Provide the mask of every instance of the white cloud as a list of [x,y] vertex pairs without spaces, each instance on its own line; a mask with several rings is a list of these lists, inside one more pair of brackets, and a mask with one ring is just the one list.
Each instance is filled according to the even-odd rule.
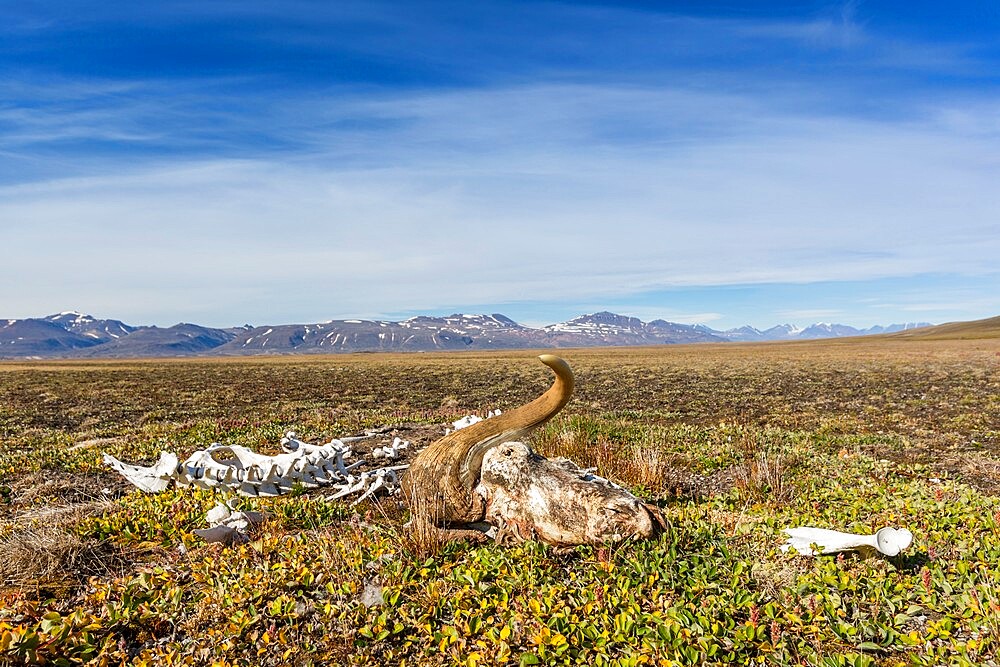
[[[295,138],[314,147],[307,155],[163,164],[155,161],[81,178],[40,181],[0,188],[0,281],[20,286],[0,301],[4,316],[36,315],[69,303],[114,314],[176,313],[179,320],[210,314],[218,325],[254,320],[288,321],[442,308],[445,304],[600,300],[670,286],[856,280],[927,273],[990,273],[1000,253],[999,137],[981,129],[996,121],[964,114],[960,123],[939,122],[940,114],[897,124],[794,113],[762,98],[654,88],[561,85],[347,100],[332,99],[303,109],[302,127],[317,126]],[[335,122],[353,117],[379,121],[375,131]]]

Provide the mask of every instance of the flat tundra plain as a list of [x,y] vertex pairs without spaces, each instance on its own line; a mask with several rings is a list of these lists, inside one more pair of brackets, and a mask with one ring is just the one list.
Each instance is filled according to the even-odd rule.
[[[422,448],[460,416],[521,405],[548,387],[549,374],[530,351],[88,362],[0,362],[0,664],[291,665],[725,664],[878,665],[997,664],[1000,640],[1000,338],[940,339],[878,337],[802,343],[561,350],[578,377],[571,404],[529,441],[542,455],[569,457],[662,506],[671,528],[656,540],[558,551],[532,542],[511,546],[444,543],[404,527],[408,512],[393,497],[352,507],[316,491],[239,502],[269,514],[247,544],[224,548],[192,536],[218,498],[210,492],[175,488],[154,496],[133,489],[101,464],[101,453],[148,465],[163,449],[185,456],[216,441],[273,453],[286,430],[311,443],[379,428],[371,447],[400,435]],[[780,552],[783,528],[805,525],[867,533],[888,525],[910,528],[915,543],[896,558],[865,558],[853,553],[815,558]]]

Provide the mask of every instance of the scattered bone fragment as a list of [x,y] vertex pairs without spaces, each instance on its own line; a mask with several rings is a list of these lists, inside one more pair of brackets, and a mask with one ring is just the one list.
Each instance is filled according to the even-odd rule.
[[360,473],[357,477],[350,475],[345,479],[343,484],[334,486],[340,490],[327,498],[331,500],[337,500],[356,493],[362,493],[351,505],[356,505],[379,491],[385,489],[387,495],[396,495],[399,490],[399,473],[407,468],[407,465],[399,465]]
[[193,529],[193,533],[211,543],[236,544],[249,541],[249,529],[263,521],[265,517],[264,513],[252,511],[234,511],[228,506],[218,502],[206,515],[206,520],[209,524],[209,528],[203,529]]
[[410,443],[396,436],[392,443],[388,445],[374,448],[371,454],[371,459],[382,459],[395,460],[402,456],[402,450],[407,449]]
[[[451,423],[453,427],[445,430],[445,435],[472,425],[484,420],[484,418],[477,415],[467,415]],[[488,411],[486,419],[501,415],[502,411],[499,409]]]
[[172,479],[177,472],[178,464],[178,459],[175,454],[167,452],[161,452],[159,460],[152,467],[145,467],[126,464],[105,453],[103,459],[105,464],[109,465],[136,486],[144,491],[151,493],[158,493],[168,488]]

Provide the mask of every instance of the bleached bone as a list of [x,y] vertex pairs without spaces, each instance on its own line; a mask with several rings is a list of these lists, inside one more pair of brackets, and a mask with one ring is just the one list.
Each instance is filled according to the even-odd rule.
[[204,529],[193,529],[193,533],[209,542],[216,542],[226,544],[231,544],[249,541],[248,529],[262,522],[265,517],[264,513],[251,511],[233,511],[230,507],[218,502],[206,515],[206,520],[211,527]]
[[373,494],[376,491],[387,487],[385,479],[384,471],[380,470],[373,477],[366,491],[353,502],[352,505],[356,505]]
[[328,496],[327,500],[336,500],[359,492],[363,494],[351,504],[356,505],[380,490],[385,489],[388,495],[396,495],[399,491],[399,473],[409,467],[408,465],[396,465],[398,466],[387,467],[368,472],[362,472],[360,476],[356,478],[352,476],[343,484],[339,486],[339,491],[335,494]]
[[[152,493],[163,491],[172,484],[232,492],[247,496],[274,496],[286,494],[296,487],[310,488],[329,486],[339,489],[338,498],[361,492],[366,499],[381,489],[393,494],[398,488],[398,471],[408,466],[396,466],[390,469],[362,472],[360,478],[354,474],[355,469],[365,464],[363,460],[347,463],[344,459],[352,456],[351,443],[371,436],[334,439],[323,445],[311,444],[298,439],[294,432],[288,432],[281,441],[282,453],[273,456],[261,455],[243,446],[214,443],[205,449],[196,451],[182,463],[174,453],[162,452],[159,461],[149,468],[124,463],[109,455],[104,455],[105,462],[142,490]],[[398,451],[410,444],[398,438],[384,449],[398,457]]]
[[178,468],[178,459],[175,454],[167,452],[161,452],[158,462],[150,467],[143,467],[126,464],[105,453],[104,462],[112,467],[132,483],[144,491],[152,493],[157,493],[166,489],[170,484],[172,478]]
[[576,465],[566,459],[545,459],[522,442],[508,441],[487,451],[482,460],[480,480],[474,491],[485,501],[485,522],[496,527],[496,541],[536,539],[560,547],[582,544],[597,545],[637,537],[649,537],[666,527],[666,522],[658,508],[648,504],[610,481]]
[[328,497],[328,500],[336,500],[361,491],[365,489],[369,482],[368,478],[369,476],[367,472],[360,475],[356,480],[352,475],[340,488],[339,492]]
[[[902,550],[910,546],[913,537],[911,532],[904,528],[900,529],[885,527],[870,535],[855,534],[811,527],[802,527],[782,530],[790,537],[780,548],[784,553],[793,548],[802,555],[818,555],[835,553],[848,550],[871,549],[890,557],[898,555]],[[821,549],[815,551],[811,546],[815,544]]]
[[372,459],[379,459],[384,458],[390,460],[395,460],[401,456],[401,450],[408,448],[410,443],[396,436],[390,445],[374,448],[371,455]]
[[[445,430],[445,436],[453,432],[467,427],[484,420],[485,419],[476,415],[467,415],[452,423],[452,428]],[[502,411],[499,409],[488,411],[486,419],[501,415]]]

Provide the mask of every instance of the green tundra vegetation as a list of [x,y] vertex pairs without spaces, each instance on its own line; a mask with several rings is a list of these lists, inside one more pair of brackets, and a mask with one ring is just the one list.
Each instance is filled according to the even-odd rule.
[[[530,441],[538,451],[589,466],[662,507],[670,529],[655,540],[561,550],[530,542],[516,546],[449,542],[403,527],[408,514],[394,498],[352,507],[316,491],[240,502],[270,514],[245,545],[206,544],[193,534],[217,499],[211,492],[175,488],[153,496],[133,489],[101,464],[102,451],[127,461],[149,463],[164,449],[184,456],[215,441],[272,452],[287,429],[311,443],[387,425],[423,446],[459,415],[519,405],[548,387],[549,372],[527,352],[0,364],[0,663],[67,665],[531,665],[943,665],[997,664],[1000,651],[1000,338],[894,337],[806,343],[563,350],[579,379],[573,402]],[[804,556],[780,552],[783,528],[806,525],[867,533],[884,526],[908,526],[915,542],[898,557]]]

